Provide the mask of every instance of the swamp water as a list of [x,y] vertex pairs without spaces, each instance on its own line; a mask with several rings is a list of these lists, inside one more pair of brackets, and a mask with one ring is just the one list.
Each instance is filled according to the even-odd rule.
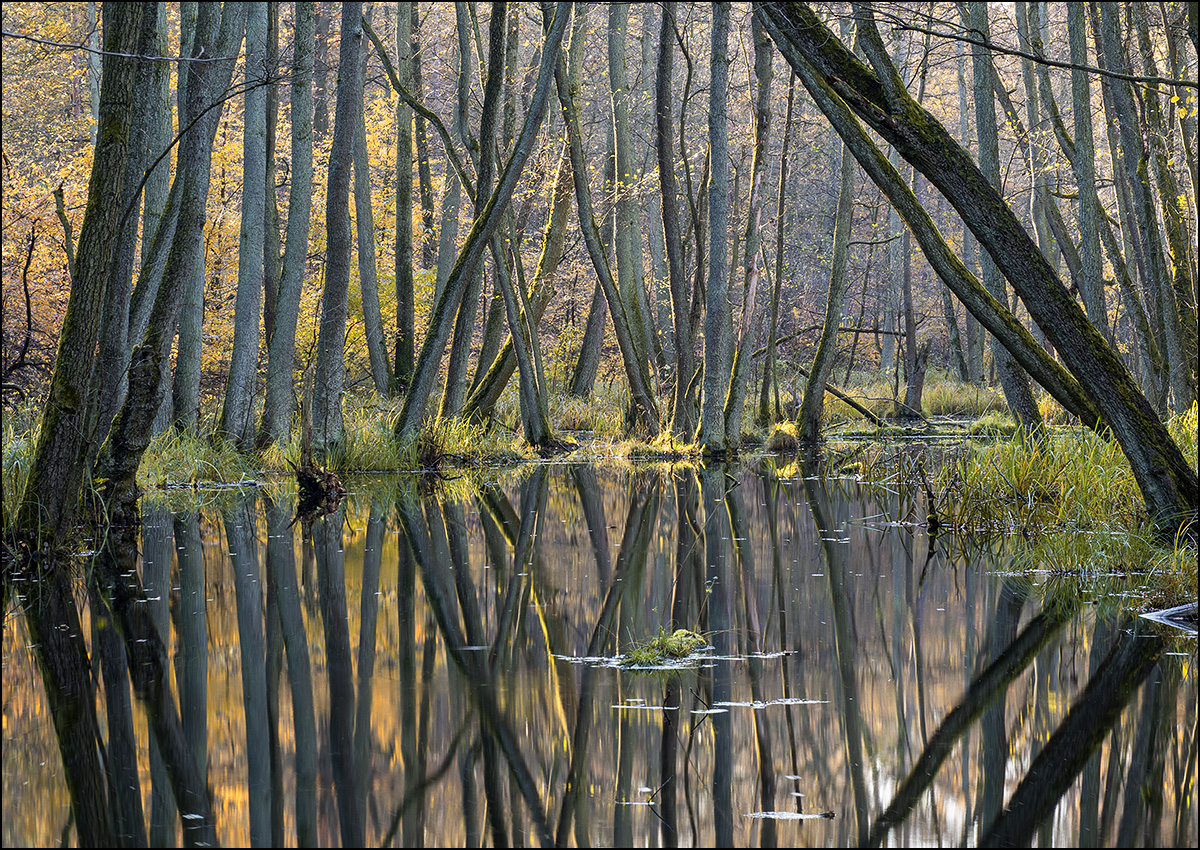
[[[731,470],[621,471],[539,464],[473,489],[454,481],[423,496],[398,479],[354,479],[343,507],[304,530],[280,496],[252,490],[196,512],[145,505],[137,564],[149,617],[165,644],[169,687],[147,701],[137,661],[129,667],[110,613],[80,578],[59,599],[63,620],[40,629],[11,597],[4,628],[3,837],[5,846],[74,844],[80,834],[70,800],[109,798],[111,828],[160,844],[215,839],[224,845],[463,845],[736,846],[956,845],[990,843],[1195,846],[1197,837],[1196,638],[1141,619],[1106,617],[1073,580],[1011,570],[1011,543],[976,544],[954,537],[933,538],[909,521],[924,514],[912,497],[845,481],[822,482]],[[104,743],[95,776],[65,769],[54,725],[87,716],[91,705]],[[622,653],[680,626],[703,634],[707,648],[654,670],[625,668]],[[38,663],[85,671],[79,699],[52,713]],[[208,786],[211,809],[186,802],[189,788]],[[130,647],[155,646],[154,639],[132,635]]]

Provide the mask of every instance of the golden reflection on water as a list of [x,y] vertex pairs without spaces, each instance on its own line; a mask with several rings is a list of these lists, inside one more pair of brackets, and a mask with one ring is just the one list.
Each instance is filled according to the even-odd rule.
[[[905,521],[922,514],[908,496],[865,491],[850,482],[779,481],[747,473],[694,480],[692,471],[603,472],[543,466],[451,502],[394,503],[366,482],[307,544],[298,525],[282,529],[252,492],[242,504],[199,514],[197,559],[205,574],[203,616],[187,602],[171,517],[162,508],[146,510],[142,553],[171,559],[171,594],[148,602],[169,625],[172,692],[206,773],[219,840],[225,845],[293,844],[307,828],[320,845],[340,845],[359,830],[367,845],[499,843],[638,844],[823,846],[857,844],[894,799],[911,769],[984,668],[1054,604],[1070,607],[1029,661],[953,743],[930,785],[887,838],[889,844],[973,844],[1016,790],[1122,632],[1060,586],[1049,590],[1004,573],[1004,547],[929,536]],[[1195,640],[1173,641],[1118,715],[1111,733],[1033,836],[1039,844],[1117,843],[1195,844]],[[44,846],[76,838],[58,745],[24,618],[11,605],[4,626],[4,844]],[[132,715],[143,817],[150,837],[180,839],[164,771],[152,750],[145,709],[135,697]],[[641,673],[582,659],[615,657],[660,629],[695,628],[713,645],[677,670]],[[300,692],[282,610],[299,617],[311,678]],[[294,608],[266,573],[270,548],[273,570],[290,551]],[[205,675],[183,677],[198,627],[205,636]],[[75,595],[89,649],[98,623],[81,583]],[[298,798],[297,757],[313,758],[316,786]],[[103,682],[96,703],[103,741],[109,738]],[[315,736],[298,731],[297,713],[310,715]]]

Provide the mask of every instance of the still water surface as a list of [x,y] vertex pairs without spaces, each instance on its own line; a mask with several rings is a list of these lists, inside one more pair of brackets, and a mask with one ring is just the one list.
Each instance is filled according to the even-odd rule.
[[[743,470],[625,471],[537,465],[473,489],[452,484],[419,497],[395,480],[355,480],[341,509],[305,528],[281,497],[252,492],[197,512],[145,506],[137,565],[152,623],[164,642],[170,692],[146,702],[119,649],[109,656],[115,617],[77,580],[78,625],[57,628],[87,650],[113,829],[160,845],[214,836],[222,845],[439,846],[738,846],[971,845],[989,843],[1194,846],[1197,840],[1195,639],[1143,621],[1102,616],[1075,582],[1009,570],[1010,545],[931,537],[911,519],[925,514],[908,496],[844,481],[787,480]],[[15,602],[6,614],[4,634],[4,844],[43,846],[78,842],[71,785],[39,667],[51,643]],[[699,631],[710,647],[662,670],[627,669],[619,659],[633,644],[679,627]],[[174,802],[189,775],[207,787],[212,809]],[[75,784],[104,788],[100,775]]]

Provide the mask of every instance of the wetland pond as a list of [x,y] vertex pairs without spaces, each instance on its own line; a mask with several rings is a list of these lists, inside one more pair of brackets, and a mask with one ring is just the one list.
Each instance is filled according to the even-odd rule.
[[[8,599],[4,630],[3,835],[5,846],[74,844],[107,831],[122,843],[252,846],[634,846],[1197,845],[1196,636],[1095,604],[1084,579],[1013,567],[1017,539],[983,542],[926,533],[921,496],[843,480],[819,481],[739,468],[621,468],[547,464],[493,473],[485,484],[421,486],[401,477],[353,478],[342,506],[309,524],[293,521],[294,501],[275,485],[216,496],[200,507],[145,500],[133,564],[145,594],[123,604],[89,587],[85,567],[71,580],[31,582]],[[677,627],[702,634],[705,647],[651,669],[622,665],[628,650]],[[43,669],[67,685],[49,695]]]

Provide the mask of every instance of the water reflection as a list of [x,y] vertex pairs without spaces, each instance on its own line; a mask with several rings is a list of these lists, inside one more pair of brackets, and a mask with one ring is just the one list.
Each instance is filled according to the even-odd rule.
[[[539,465],[489,485],[417,496],[395,481],[358,482],[356,495],[321,520],[297,523],[283,497],[251,492],[217,510],[178,512],[147,505],[139,535],[116,531],[75,580],[60,573],[19,575],[5,625],[4,836],[5,844],[398,846],[975,844],[1192,845],[1197,839],[1195,639],[1163,635],[1153,623],[1104,620],[1066,582],[1039,587],[1005,573],[1004,548],[929,536],[901,520],[921,513],[913,495],[726,469],[623,472]],[[638,672],[616,662],[634,643],[679,627],[702,631],[712,646],[671,669]]]

